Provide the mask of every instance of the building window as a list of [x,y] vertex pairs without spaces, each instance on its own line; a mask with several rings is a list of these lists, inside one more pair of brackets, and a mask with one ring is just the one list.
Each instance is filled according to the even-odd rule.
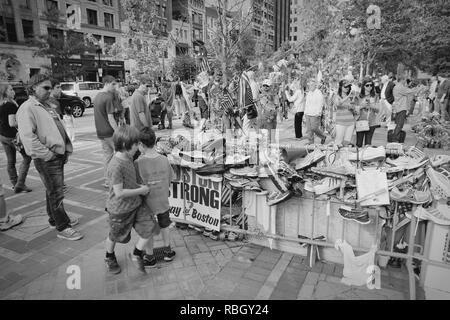
[[112,45],[116,42],[116,38],[114,37],[104,36],[104,41],[105,45]]
[[48,35],[54,39],[55,40],[63,40],[64,38],[64,34],[63,30],[54,28],[48,28],[47,31],[48,31]]
[[90,9],[86,9],[87,15],[88,24],[94,25],[98,25],[97,16],[97,11],[95,10]]
[[34,37],[33,22],[32,20],[22,20],[22,24],[24,36],[25,39],[32,38]]
[[0,27],[6,30],[3,31],[5,32],[0,32],[0,42],[17,42],[17,37],[14,20],[13,18],[8,18],[0,17]]
[[107,6],[111,6],[112,8],[113,4],[113,0],[103,0],[103,4]]
[[46,7],[48,12],[57,11],[58,9],[58,2],[55,0],[46,0]]
[[108,13],[104,13],[104,19],[105,27],[108,28],[114,28],[114,18],[113,14]]

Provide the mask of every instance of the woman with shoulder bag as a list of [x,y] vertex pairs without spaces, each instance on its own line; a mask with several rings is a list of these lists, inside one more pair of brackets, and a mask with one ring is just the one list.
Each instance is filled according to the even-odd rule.
[[335,145],[341,145],[346,146],[350,144],[352,139],[353,134],[355,129],[355,110],[354,101],[356,97],[355,95],[355,91],[353,91],[351,83],[346,80],[341,80],[339,83],[339,88],[337,94],[333,94],[333,103],[335,108],[336,116],[336,130]]
[[358,101],[358,108],[357,106],[358,117],[356,122],[357,140],[357,147],[361,147],[364,145],[371,145],[373,136],[376,128],[380,126],[378,114],[379,114],[379,110],[378,99],[377,99],[373,81],[369,78],[365,78],[362,84],[361,91]]
[[[14,100],[15,93],[11,85],[5,84],[0,84],[0,139],[7,157],[7,171],[15,193],[26,192],[31,192],[32,190],[25,185],[25,182],[32,158],[26,154],[24,149],[20,147],[20,143],[16,140],[17,130],[16,114],[18,109],[18,105]],[[18,148],[23,158],[18,175],[16,168],[16,148]]]

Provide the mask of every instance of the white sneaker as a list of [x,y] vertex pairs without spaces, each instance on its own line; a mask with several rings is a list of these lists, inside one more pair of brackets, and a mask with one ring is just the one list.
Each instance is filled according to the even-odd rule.
[[355,153],[350,153],[348,157],[348,160],[353,161],[380,161],[385,159],[386,157],[386,151],[383,145],[379,147],[368,147],[363,149],[359,151],[359,158],[358,160],[358,155],[355,151]]
[[422,220],[430,220],[436,223],[436,224],[449,226],[450,224],[449,207],[441,204],[438,204],[436,208],[428,208],[426,209],[421,206],[418,207],[414,213],[414,215],[418,218]]
[[436,156],[430,159],[431,165],[435,168],[445,164],[450,163],[450,156],[446,155],[436,155]]
[[315,163],[322,161],[327,156],[321,150],[317,149],[311,153],[307,154],[305,158],[298,160],[294,161],[296,171],[297,170],[302,170],[306,168]]
[[62,239],[74,241],[79,240],[83,238],[83,235],[79,232],[70,227],[68,227],[62,231],[58,232],[57,237]]
[[326,177],[325,179],[321,180],[318,184],[314,185],[314,191],[317,195],[321,195],[329,192],[336,189],[340,188],[341,184],[341,180],[336,178]]
[[402,169],[403,170],[411,170],[416,169],[426,164],[428,160],[426,159],[422,161],[421,162],[408,156],[402,156],[394,160],[388,158],[386,159],[386,163],[390,164]]

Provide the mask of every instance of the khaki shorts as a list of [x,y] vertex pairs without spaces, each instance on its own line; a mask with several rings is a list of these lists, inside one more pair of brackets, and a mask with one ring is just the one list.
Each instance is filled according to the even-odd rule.
[[143,204],[136,209],[129,213],[123,214],[109,214],[109,220],[110,228],[109,239],[114,242],[125,244],[129,242],[131,238],[131,231],[133,227],[136,232],[141,238],[145,239],[149,239],[152,235],[153,229],[155,225],[154,218],[146,204]]

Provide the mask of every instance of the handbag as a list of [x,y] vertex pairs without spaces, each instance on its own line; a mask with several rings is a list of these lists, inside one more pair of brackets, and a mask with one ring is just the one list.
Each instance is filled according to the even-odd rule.
[[358,132],[369,131],[369,124],[368,120],[359,120],[357,121],[356,122],[356,132]]

